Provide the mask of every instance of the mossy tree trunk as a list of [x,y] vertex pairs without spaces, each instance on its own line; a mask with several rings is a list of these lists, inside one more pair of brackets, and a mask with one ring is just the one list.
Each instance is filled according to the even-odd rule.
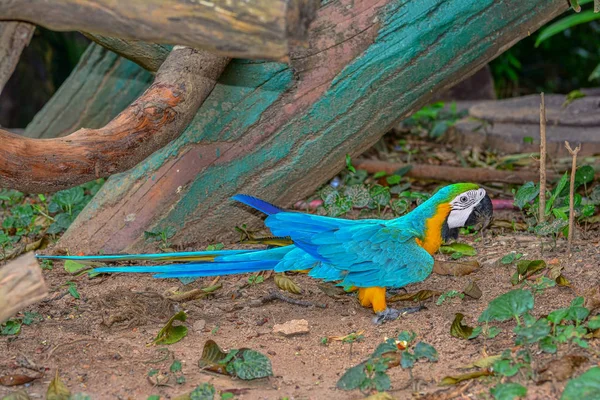
[[346,154],[356,156],[373,144],[395,123],[426,103],[433,94],[465,78],[543,24],[567,9],[567,2],[560,0],[485,0],[474,2],[459,0],[404,1],[394,0],[341,0],[325,2],[311,28],[309,49],[293,54],[291,66],[276,63],[237,61],[230,64],[192,122],[180,137],[129,171],[112,177],[78,218],[58,244],[72,251],[105,252],[144,250],[144,231],[173,227],[177,233],[170,241],[178,245],[206,243],[233,237],[234,226],[243,223],[258,223],[258,218],[229,200],[236,193],[254,194],[284,207],[309,194],[341,169]]

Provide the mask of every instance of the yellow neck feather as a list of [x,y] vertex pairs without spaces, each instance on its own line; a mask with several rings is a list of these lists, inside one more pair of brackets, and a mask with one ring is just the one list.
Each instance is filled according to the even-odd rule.
[[417,239],[417,243],[422,247],[430,254],[437,252],[442,242],[442,227],[451,210],[451,207],[449,203],[443,203],[438,206],[434,216],[426,220],[424,236],[423,240]]

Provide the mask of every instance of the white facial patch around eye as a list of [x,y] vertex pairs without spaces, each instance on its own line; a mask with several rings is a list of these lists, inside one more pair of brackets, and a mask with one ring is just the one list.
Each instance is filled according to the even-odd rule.
[[452,209],[448,217],[447,223],[449,228],[454,228],[463,227],[473,210],[481,201],[485,197],[486,193],[484,189],[477,189],[468,191],[459,195],[450,202]]

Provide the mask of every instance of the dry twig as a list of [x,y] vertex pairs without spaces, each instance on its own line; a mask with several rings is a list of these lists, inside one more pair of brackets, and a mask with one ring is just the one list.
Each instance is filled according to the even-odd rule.
[[572,164],[570,181],[569,204],[569,219],[568,242],[568,247],[567,252],[570,258],[571,252],[572,242],[574,231],[573,232],[574,222],[574,189],[575,179],[577,154],[582,149],[580,144],[573,150],[569,145],[568,141],[565,141],[565,146],[569,152],[572,156]]
[[545,222],[546,194],[546,114],[544,96],[544,92],[541,93],[540,116],[540,181],[539,204],[539,222]]

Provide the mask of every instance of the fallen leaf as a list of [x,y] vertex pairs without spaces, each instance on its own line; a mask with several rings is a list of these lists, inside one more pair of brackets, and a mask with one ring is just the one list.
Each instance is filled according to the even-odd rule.
[[337,298],[346,294],[346,291],[341,287],[326,283],[321,283],[317,285],[320,290],[322,291],[328,296],[332,298]]
[[206,287],[207,288],[199,288],[184,292],[170,290],[165,293],[164,297],[170,300],[178,302],[182,302],[196,300],[205,297],[210,294],[217,290],[222,288],[222,283],[218,283],[218,284]]
[[409,301],[413,301],[420,302],[426,300],[434,296],[441,296],[442,292],[430,290],[421,290],[414,293],[400,293],[387,298],[387,302]]
[[463,291],[464,294],[474,299],[478,299],[481,298],[482,294],[481,290],[477,284],[473,281],[470,281],[466,288]]
[[72,260],[66,260],[64,264],[64,267],[65,271],[71,274],[74,274],[84,269],[88,268],[89,267],[85,265]]
[[515,285],[528,278],[532,276],[538,272],[546,268],[547,266],[544,260],[520,260],[517,264],[517,270],[511,278],[511,284]]
[[46,400],[67,400],[70,398],[71,394],[70,390],[68,389],[60,379],[59,374],[57,369],[54,379],[50,383],[47,390],[46,395]]
[[473,260],[461,262],[455,261],[442,261],[436,260],[434,264],[433,272],[440,275],[460,276],[464,276],[472,273],[477,270],[481,266],[477,260]]
[[221,350],[217,343],[212,340],[208,340],[204,345],[203,352],[201,358],[198,363],[200,369],[207,370],[218,373],[223,374],[227,374],[224,364],[221,364],[221,361],[227,357],[227,353]]
[[460,253],[466,256],[473,256],[477,254],[477,252],[475,248],[467,244],[455,242],[449,245],[445,245],[440,247],[440,252],[444,254],[449,254]]
[[561,274],[555,280],[556,284],[560,286],[566,287],[570,287],[571,285],[570,281]]
[[183,311],[181,311],[171,317],[165,326],[160,330],[155,339],[153,343],[157,345],[160,344],[172,344],[177,342],[184,338],[187,334],[188,328],[182,325],[173,326],[174,321],[178,321],[185,322],[187,318],[187,314]]
[[461,323],[464,317],[464,315],[460,313],[456,313],[450,329],[451,336],[458,338],[464,339],[468,339],[472,335],[474,328]]
[[274,274],[274,280],[276,284],[280,289],[296,294],[301,294],[302,290],[300,286],[296,284],[293,280],[284,273]]
[[2,400],[30,400],[30,398],[27,393],[23,390],[19,390],[19,391],[14,392],[2,398]]
[[234,376],[244,380],[249,380],[273,376],[271,363],[268,357],[254,350],[246,348],[239,349],[233,349],[228,352],[224,352],[213,340],[208,340],[205,344],[201,358],[198,362],[199,368],[226,375]]
[[566,355],[558,359],[556,359],[549,362],[537,371],[539,375],[538,376],[537,385],[547,381],[554,381],[552,380],[563,381],[569,379],[573,374],[575,372],[576,368],[584,364],[588,361],[587,357],[579,355]]
[[489,356],[481,358],[472,363],[465,366],[459,367],[457,368],[460,369],[483,368],[490,368],[494,363],[502,358],[502,357],[501,353],[497,355]]
[[20,375],[16,374],[18,375],[8,375],[0,376],[0,384],[4,386],[16,386],[25,384],[31,382],[39,377],[32,377],[25,375]]
[[525,231],[528,229],[528,225],[525,223],[499,219],[494,219],[491,224],[490,228],[505,228],[518,231]]
[[440,385],[454,385],[458,383],[462,382],[466,380],[474,379],[485,376],[492,376],[493,372],[488,369],[484,369],[482,370],[476,371],[459,375],[453,376],[448,376],[444,377],[440,383]]
[[374,394],[364,399],[365,400],[396,400],[396,398],[386,392],[380,392],[375,394]]

